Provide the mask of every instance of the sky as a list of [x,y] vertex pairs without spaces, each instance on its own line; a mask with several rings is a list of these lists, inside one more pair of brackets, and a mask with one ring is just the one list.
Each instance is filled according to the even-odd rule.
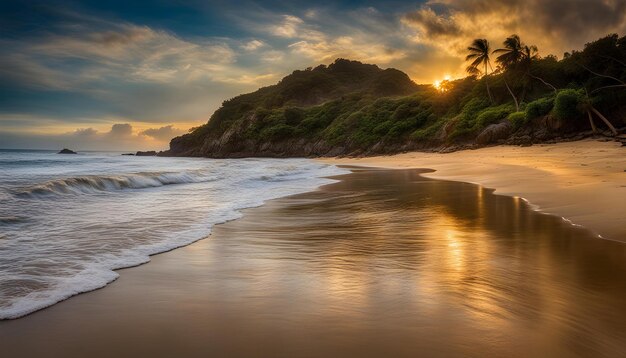
[[133,1],[129,0],[59,1],[2,0],[0,4],[0,148],[58,149],[64,147],[80,150],[128,150],[167,149],[170,139],[206,122],[224,100],[275,83],[294,70],[332,62],[337,58],[347,58],[403,70],[417,83],[433,83],[444,78],[463,78],[465,50],[473,38],[488,38],[495,48],[509,35],[517,33],[525,43],[537,45],[541,55],[553,54],[561,58],[564,52],[582,48],[584,44],[611,33],[626,34],[626,0],[433,0],[411,1],[216,1],[180,0]]

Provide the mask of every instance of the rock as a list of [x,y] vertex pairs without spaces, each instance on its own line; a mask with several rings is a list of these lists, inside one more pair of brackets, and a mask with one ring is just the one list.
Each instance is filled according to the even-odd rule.
[[531,146],[533,143],[533,141],[531,137],[527,135],[526,135],[516,138],[515,139],[514,144],[519,145],[523,147]]
[[561,130],[564,126],[564,122],[561,120],[556,118],[556,117],[549,115],[548,115],[544,117],[547,128],[553,131],[557,131]]
[[124,153],[121,155],[126,156],[133,156],[136,154],[132,153]]
[[155,156],[157,155],[156,151],[137,151],[135,155],[138,156]]
[[77,154],[77,152],[71,150],[66,148],[63,149],[56,154]]
[[482,145],[493,143],[497,142],[496,141],[504,139],[508,137],[512,129],[512,125],[507,121],[502,123],[493,124],[488,126],[480,133],[476,139],[476,143]]

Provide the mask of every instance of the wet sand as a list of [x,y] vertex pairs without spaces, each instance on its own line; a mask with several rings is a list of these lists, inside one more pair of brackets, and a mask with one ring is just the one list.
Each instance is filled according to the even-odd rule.
[[494,188],[498,194],[517,196],[525,198],[545,212],[565,217],[577,224],[584,226],[608,239],[626,241],[626,148],[617,142],[602,142],[592,139],[580,141],[554,144],[534,145],[530,147],[500,146],[461,151],[447,154],[414,152],[396,155],[375,157],[322,159],[335,164],[355,165],[391,168],[430,168],[437,171],[425,175],[432,178],[477,183],[489,188]]
[[121,277],[106,288],[78,296],[18,320],[0,322],[0,341],[4,357],[245,357],[414,356],[515,357],[614,357],[626,354],[626,244],[599,239],[583,228],[574,227],[557,217],[536,213],[521,199],[497,195],[478,185],[424,178],[415,170],[359,170],[318,191],[271,201],[262,207],[246,210],[244,218],[216,226],[211,237],[181,249],[158,255],[147,265],[120,271]]

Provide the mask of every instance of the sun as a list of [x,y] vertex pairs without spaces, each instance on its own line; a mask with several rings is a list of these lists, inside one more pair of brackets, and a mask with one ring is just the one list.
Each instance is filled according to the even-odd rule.
[[453,79],[452,78],[450,75],[445,75],[443,80],[435,80],[432,85],[433,85],[434,88],[441,92],[444,92],[448,90],[448,87],[444,85]]

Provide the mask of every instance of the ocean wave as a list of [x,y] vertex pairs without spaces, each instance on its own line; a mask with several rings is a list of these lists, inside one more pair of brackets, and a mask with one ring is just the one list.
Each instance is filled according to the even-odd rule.
[[68,178],[55,179],[23,189],[17,193],[18,196],[26,198],[78,194],[85,194],[128,189],[140,189],[156,187],[167,185],[206,182],[218,179],[213,176],[205,176],[198,173],[185,173],[163,172],[161,173],[138,173],[121,175],[101,176],[84,176]]
[[[104,164],[100,161],[78,167],[74,164],[66,169],[55,167],[53,173],[81,170],[83,174],[66,174],[61,178],[43,180],[37,175],[29,176],[14,168],[12,170],[21,175],[6,176],[8,184],[0,193],[6,193],[8,201],[0,203],[0,319],[14,319],[44,308],[75,295],[103,287],[120,275],[115,270],[142,264],[150,261],[150,256],[192,243],[208,236],[213,226],[240,217],[243,209],[261,205],[267,200],[309,191],[333,181],[324,177],[345,172],[344,170],[303,160],[202,160],[165,159],[159,164],[171,169],[167,172],[152,170],[154,164],[138,162],[131,167],[121,162],[127,159],[115,157],[112,164]],[[177,185],[169,190],[145,190],[142,195],[88,195],[131,189],[139,189],[194,182],[192,189]],[[109,169],[109,174],[87,175],[95,170],[102,171]],[[276,182],[285,179],[291,182]]]

